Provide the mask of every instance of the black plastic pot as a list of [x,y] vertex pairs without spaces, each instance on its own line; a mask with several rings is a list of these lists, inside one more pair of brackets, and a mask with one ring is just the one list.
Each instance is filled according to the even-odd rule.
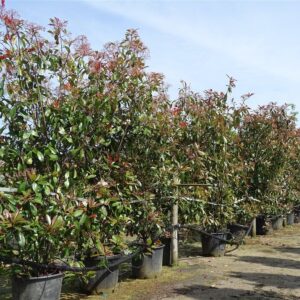
[[163,245],[153,249],[151,254],[146,253],[142,253],[138,255],[132,259],[132,276],[135,278],[144,279],[148,279],[157,277],[161,272],[162,271],[163,253],[165,245]]
[[272,221],[272,228],[275,230],[279,230],[283,228],[283,217],[281,216],[277,216],[273,217],[271,221]]
[[202,255],[207,256],[212,256],[217,257],[224,256],[225,252],[226,243],[220,239],[226,240],[227,234],[228,233],[220,232],[218,233],[210,233],[210,235],[203,234],[201,235],[202,247]]
[[120,259],[121,255],[114,255],[116,256],[102,257],[98,257],[91,259],[86,259],[84,263],[86,267],[98,266],[102,262],[107,262],[108,266],[101,270],[96,271],[94,276],[89,279],[87,284],[82,284],[84,289],[86,293],[97,295],[107,292],[113,291],[116,286],[118,282],[119,276],[119,265],[111,267],[110,268],[110,264],[114,264]]
[[294,212],[291,212],[287,214],[287,225],[293,225],[294,223],[295,216]]
[[162,238],[161,241],[165,246],[163,252],[163,266],[170,266],[172,265],[171,258],[171,238]]
[[300,223],[300,216],[299,211],[300,210],[296,209],[294,211],[294,223]]
[[286,227],[287,225],[287,217],[285,214],[283,217],[283,222],[282,223],[283,227]]
[[256,218],[256,231],[257,235],[264,235],[271,234],[273,231],[271,220],[270,218],[266,217],[266,215],[258,215]]
[[265,233],[265,216],[263,215],[258,215],[256,218],[256,234],[259,235],[264,235]]
[[60,298],[62,283],[64,274],[62,273],[57,274],[39,277],[35,277],[27,278],[13,276],[12,280],[12,294],[13,300],[59,300]]
[[243,238],[246,234],[248,232],[249,228],[250,227],[238,224],[229,224],[227,227],[227,228],[229,231],[234,237],[235,238]]

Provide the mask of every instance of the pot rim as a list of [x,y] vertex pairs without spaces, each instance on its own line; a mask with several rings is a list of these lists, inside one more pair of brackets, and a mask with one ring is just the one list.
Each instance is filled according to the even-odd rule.
[[165,244],[161,244],[161,245],[153,247],[152,249],[154,250],[158,250],[165,247]]
[[86,257],[85,260],[99,261],[102,260],[112,260],[123,257],[124,256],[126,255],[124,254],[118,253],[120,254],[108,255],[109,256],[101,255],[93,257]]
[[34,277],[29,277],[17,275],[13,275],[13,280],[22,281],[32,281],[30,282],[36,281],[40,281],[50,279],[54,279],[64,277],[64,273],[60,272],[61,273],[50,274],[42,276]]

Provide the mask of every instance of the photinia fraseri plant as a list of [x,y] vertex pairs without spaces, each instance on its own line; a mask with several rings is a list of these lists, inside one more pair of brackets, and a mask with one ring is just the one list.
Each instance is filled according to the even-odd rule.
[[270,103],[269,105],[263,106],[256,110],[245,115],[243,122],[239,130],[239,141],[241,158],[244,162],[244,171],[243,194],[261,201],[259,204],[260,211],[274,215],[282,212],[281,203],[285,202],[285,198],[280,191],[286,190],[285,185],[286,178],[285,178],[295,138],[296,138],[295,131],[296,127],[295,122],[295,114],[292,107],[288,105],[279,106],[274,103]]
[[[128,30],[121,42],[109,43],[100,51],[93,50],[84,36],[73,38],[67,30],[65,22],[56,18],[51,19],[47,33],[39,26],[27,23],[12,12],[1,10],[0,83],[0,156],[1,184],[19,188],[16,195],[0,194],[0,251],[5,255],[29,259],[46,264],[58,257],[84,257],[88,255],[110,255],[121,251],[124,247],[123,233],[134,233],[149,246],[155,242],[163,226],[162,219],[167,223],[170,200],[178,197],[197,198],[200,202],[180,202],[180,217],[183,222],[197,222],[214,230],[222,228],[233,219],[238,198],[260,198],[269,209],[280,202],[278,197],[287,199],[296,193],[295,180],[299,174],[288,172],[297,163],[298,153],[294,114],[285,106],[269,105],[251,113],[245,105],[237,106],[228,98],[235,83],[231,77],[225,94],[209,90],[202,96],[193,92],[185,85],[180,91],[179,98],[171,104],[161,73],[146,73],[147,50],[135,30]],[[178,195],[175,186],[179,183],[199,183],[204,185],[196,188],[179,189]],[[130,201],[147,199],[146,204]],[[280,193],[276,186],[281,186],[284,195]],[[238,208],[249,210],[241,204]]]
[[288,212],[292,212],[295,205],[299,205],[299,200],[300,192],[298,183],[299,181],[299,176],[300,148],[299,129],[294,129],[294,136],[293,140],[291,144],[291,149],[290,153],[289,160],[285,169],[284,180],[283,184],[284,182],[285,199],[284,203],[286,207],[284,208]]
[[[69,253],[67,234],[68,222],[66,214],[69,205],[61,194],[62,190],[69,187],[70,167],[61,172],[62,165],[59,159],[62,143],[62,139],[53,140],[59,133],[53,127],[49,126],[48,120],[54,118],[57,123],[59,118],[53,116],[51,103],[56,95],[52,90],[50,80],[55,72],[55,68],[50,58],[55,48],[49,42],[40,36],[40,28],[36,26],[27,24],[14,13],[1,10],[2,29],[1,38],[1,104],[0,108],[1,116],[1,136],[0,155],[3,162],[3,176],[6,185],[18,188],[18,195],[1,195],[1,228],[4,233],[1,250],[4,255],[10,257],[15,256],[22,259],[26,259],[41,263],[51,263],[57,257],[61,257]],[[36,276],[39,270],[32,270],[24,266],[21,271]],[[58,24],[51,23],[54,29]],[[64,127],[60,126],[61,134]]]
[[170,222],[170,210],[171,204],[169,197],[173,192],[172,188],[174,173],[173,174],[174,167],[170,157],[170,146],[173,142],[173,131],[170,110],[170,105],[162,74],[156,73],[149,73],[146,80],[151,84],[151,88],[144,97],[144,108],[139,114],[139,125],[134,127],[133,136],[127,156],[140,183],[140,194],[136,195],[138,199],[145,202],[133,204],[132,211],[133,220],[130,224],[129,228],[131,234],[136,234],[139,240],[148,247],[156,246],[159,236]]
[[[10,196],[2,195],[6,200],[1,201],[1,230],[6,234],[1,249],[6,255],[30,259],[42,263],[49,263],[56,257],[75,255],[87,255],[92,252],[103,255],[119,252],[124,245],[121,237],[130,221],[131,207],[128,200],[137,198],[142,191],[141,183],[137,177],[135,164],[137,163],[135,147],[143,132],[144,116],[153,109],[153,100],[162,83],[154,76],[145,72],[145,61],[147,50],[135,30],[129,30],[121,42],[107,44],[102,51],[93,51],[84,37],[72,38],[67,31],[65,22],[56,18],[50,19],[49,30],[50,38],[45,38],[41,27],[27,23],[17,17],[15,13],[3,11],[1,17],[3,24],[1,53],[1,147],[0,153],[5,184],[18,188],[19,195]],[[54,225],[57,231],[49,231],[49,225]],[[12,222],[17,215],[17,223]]]
[[[96,95],[103,104],[107,102],[110,107],[103,116],[98,115],[97,119],[103,120],[111,131],[106,139],[110,150],[107,154],[108,168],[104,177],[110,189],[101,189],[100,193],[109,192],[111,200],[116,199],[123,199],[118,206],[123,209],[123,215],[119,212],[118,220],[123,216],[127,216],[127,223],[132,233],[129,215],[135,223],[135,228],[142,228],[142,224],[146,219],[141,218],[135,203],[133,207],[126,199],[139,200],[145,193],[149,192],[149,188],[157,177],[153,171],[155,164],[153,159],[157,152],[157,145],[152,138],[158,135],[157,120],[153,117],[158,106],[162,107],[163,97],[163,77],[157,73],[146,73],[145,59],[148,51],[141,41],[135,30],[129,30],[126,35],[124,40],[119,43],[110,44],[106,45],[106,55],[101,57],[100,62],[102,73],[100,80],[91,82],[97,86],[104,83],[103,92]],[[97,128],[95,123],[94,134],[103,134],[103,128]],[[100,149],[96,147],[93,152],[98,151],[100,158],[104,148]],[[124,230],[124,222],[118,222],[120,229]],[[95,73],[93,79],[97,79],[100,73]],[[99,166],[98,171],[104,168]],[[99,90],[98,86],[93,90]],[[149,238],[152,231],[149,231]]]
[[[278,173],[276,178],[270,183],[269,192],[269,201],[278,209],[271,209],[267,207],[267,211],[274,214],[285,214],[293,211],[294,205],[298,202],[299,196],[298,182],[299,142],[299,130],[296,129],[294,119],[293,121],[289,120],[286,129],[285,136],[285,148],[286,152],[284,153],[285,157],[285,163],[281,169]],[[265,206],[270,205],[268,201]]]
[[128,226],[128,231],[131,235],[135,235],[137,239],[137,243],[142,247],[144,252],[150,252],[156,247],[162,245],[160,240],[165,226],[162,216],[162,212],[159,208],[159,206],[154,205],[153,201],[155,196],[150,194],[144,194],[144,202],[133,204],[134,211],[132,220]]
[[234,121],[234,126],[232,142],[230,149],[233,160],[233,172],[231,176],[231,181],[232,189],[236,198],[233,204],[233,214],[231,223],[245,224],[243,225],[249,224],[253,217],[257,215],[258,207],[258,202],[252,197],[248,195],[247,190],[248,175],[247,172],[248,165],[243,156],[244,146],[243,142],[240,138],[240,131],[243,126],[243,123],[245,116],[249,115],[250,108],[246,105],[246,101],[254,94],[252,93],[248,93],[241,96],[241,104],[237,107],[235,109],[232,116]]
[[193,92],[185,85],[180,92],[179,98],[174,105],[172,112],[175,131],[175,141],[173,151],[177,166],[177,173],[179,183],[192,183],[203,184],[202,186],[194,187],[187,189],[179,189],[179,194],[187,196],[192,200],[196,198],[201,201],[193,202],[186,202],[180,201],[181,211],[180,215],[185,222],[200,222],[209,229],[216,230],[224,227],[232,217],[232,206],[235,200],[235,197],[231,182],[234,172],[235,158],[232,150],[235,133],[236,128],[239,122],[239,113],[241,109],[235,106],[229,98],[232,88],[235,86],[234,79],[230,78],[227,93],[221,93],[210,90],[206,91],[203,96]]

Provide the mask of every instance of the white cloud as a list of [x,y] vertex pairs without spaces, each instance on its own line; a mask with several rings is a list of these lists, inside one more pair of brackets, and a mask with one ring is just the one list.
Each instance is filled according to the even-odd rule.
[[[211,26],[214,22],[207,22],[203,14],[199,10],[199,19],[195,20],[194,17],[198,14],[193,13],[192,8],[196,6],[192,2],[188,2],[192,7],[189,15],[183,13],[178,9],[171,8],[177,3],[166,2],[170,8],[163,7],[161,3],[130,1],[132,2],[100,1],[86,0],[87,3],[100,10],[125,18],[152,28],[159,32],[168,34],[195,45],[195,47],[204,48],[219,55],[219,59],[224,59],[228,58],[235,61],[239,66],[254,69],[258,72],[262,72],[269,76],[274,76],[300,84],[300,65],[298,61],[289,56],[289,52],[283,53],[277,53],[274,43],[268,44],[268,36],[265,41],[262,36],[247,36],[238,30],[235,32],[226,32],[226,16],[222,18],[219,22],[224,23],[224,27],[218,28]],[[216,23],[218,18],[219,14],[216,18]]]

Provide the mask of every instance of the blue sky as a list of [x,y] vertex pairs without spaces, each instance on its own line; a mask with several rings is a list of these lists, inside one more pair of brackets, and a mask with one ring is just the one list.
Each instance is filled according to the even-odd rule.
[[75,35],[85,34],[94,48],[101,49],[105,42],[121,40],[127,28],[137,28],[144,42],[150,50],[150,57],[148,64],[150,70],[165,73],[166,82],[170,84],[170,95],[175,98],[181,81],[185,80],[195,90],[199,92],[211,88],[223,91],[227,83],[227,74],[237,79],[237,87],[233,93],[236,98],[243,94],[250,92],[256,93],[247,103],[252,107],[274,101],[280,103],[292,103],[296,105],[296,110],[300,112],[300,99],[298,92],[300,85],[300,1],[278,1],[246,0],[226,1],[150,0],[131,1],[73,0],[6,0],[6,6],[16,10],[25,19],[44,25],[48,24],[48,18],[55,16],[68,20],[70,31]]

